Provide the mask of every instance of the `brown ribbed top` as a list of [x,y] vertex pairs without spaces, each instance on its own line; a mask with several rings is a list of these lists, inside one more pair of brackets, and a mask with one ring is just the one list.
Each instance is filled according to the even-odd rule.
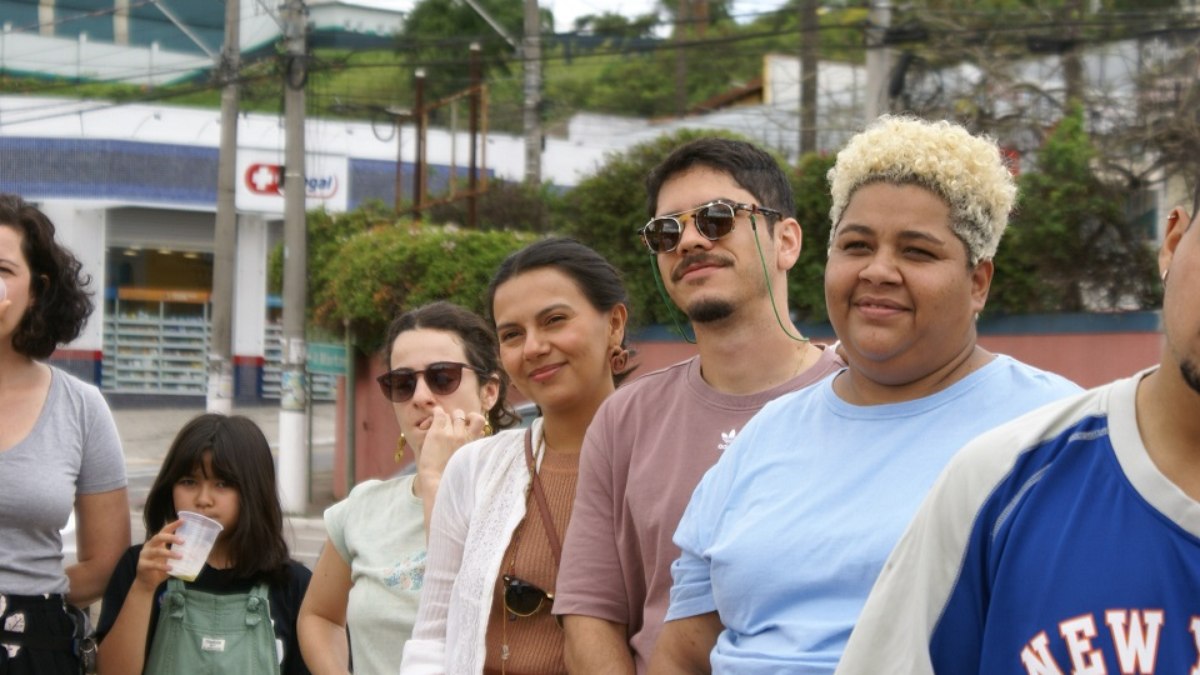
[[[509,573],[550,593],[554,592],[557,567],[535,498],[530,493],[525,517],[516,530],[503,557],[496,584],[486,639],[487,653],[484,668],[498,672],[503,668],[509,675],[539,675],[566,672],[563,656],[564,637],[545,602],[535,615],[513,619],[503,606],[502,576]],[[547,449],[538,472],[560,542],[565,541],[565,533],[575,495],[579,455],[575,453],[560,453]],[[502,664],[502,648],[507,640],[509,659]]]

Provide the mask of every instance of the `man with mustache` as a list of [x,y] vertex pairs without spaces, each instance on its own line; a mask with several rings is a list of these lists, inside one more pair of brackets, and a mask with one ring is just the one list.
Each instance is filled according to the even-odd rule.
[[841,365],[835,354],[803,339],[789,317],[786,276],[801,254],[801,227],[794,217],[794,199],[785,173],[769,154],[746,142],[704,137],[679,147],[647,176],[647,210],[651,219],[641,232],[670,300],[685,312],[694,329],[699,355],[643,377],[619,389],[602,405],[589,428],[582,450],[576,500],[564,547],[553,611],[564,620],[567,666],[576,673],[642,673],[646,669],[667,610],[671,583],[670,565],[680,553],[671,538],[696,484],[745,424],[767,401],[822,379]]

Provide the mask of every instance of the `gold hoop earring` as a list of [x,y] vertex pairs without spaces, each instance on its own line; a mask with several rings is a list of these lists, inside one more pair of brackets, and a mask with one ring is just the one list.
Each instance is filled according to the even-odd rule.
[[396,446],[396,451],[394,455],[394,461],[398,464],[403,461],[404,451],[406,444],[406,439],[403,433],[400,433]]
[[626,368],[629,355],[629,351],[621,346],[615,346],[610,352],[610,366],[613,373],[618,374],[622,373]]

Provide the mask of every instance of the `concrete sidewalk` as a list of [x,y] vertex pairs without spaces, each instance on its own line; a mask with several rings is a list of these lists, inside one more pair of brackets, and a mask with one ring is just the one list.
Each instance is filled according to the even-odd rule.
[[[171,407],[113,407],[113,413],[123,445],[129,482],[132,534],[135,543],[144,540],[145,530],[141,517],[146,495],[177,432],[187,421],[205,411],[202,405]],[[321,516],[324,508],[334,502],[332,487],[335,434],[335,406],[331,403],[318,403],[313,405],[311,446],[312,454],[310,481],[312,488],[309,506],[304,514],[285,517],[285,533],[293,557],[312,568],[326,537]],[[274,453],[278,454],[279,406],[245,406],[234,408],[233,413],[245,416],[254,421],[263,431]]]

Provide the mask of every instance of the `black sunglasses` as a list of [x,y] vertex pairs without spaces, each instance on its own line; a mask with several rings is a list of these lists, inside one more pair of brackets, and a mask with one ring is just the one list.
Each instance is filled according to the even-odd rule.
[[415,393],[418,377],[423,376],[427,386],[434,395],[444,396],[454,393],[461,384],[463,370],[468,369],[481,376],[486,374],[483,370],[467,364],[452,362],[436,362],[428,365],[424,370],[415,370],[408,368],[397,368],[376,378],[385,397],[393,402],[402,403],[411,399]]
[[530,583],[510,575],[503,575],[504,599],[504,606],[511,614],[522,617],[528,617],[538,612],[544,604],[553,604],[554,595],[549,593]]
[[653,218],[639,232],[642,239],[652,254],[667,253],[675,250],[682,238],[684,227],[683,220],[690,216],[698,232],[709,241],[717,241],[733,231],[737,211],[761,213],[769,217],[782,218],[780,211],[754,205],[717,200],[683,211]]

